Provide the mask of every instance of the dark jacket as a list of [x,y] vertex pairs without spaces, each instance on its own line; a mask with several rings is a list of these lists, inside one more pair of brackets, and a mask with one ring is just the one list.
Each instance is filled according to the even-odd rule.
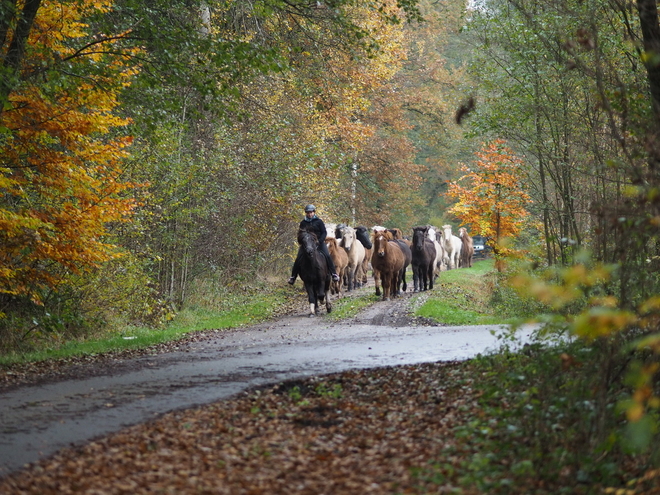
[[300,224],[300,229],[308,230],[315,233],[319,241],[319,245],[323,245],[326,238],[327,234],[326,228],[323,221],[318,217],[314,216],[311,220],[303,219]]

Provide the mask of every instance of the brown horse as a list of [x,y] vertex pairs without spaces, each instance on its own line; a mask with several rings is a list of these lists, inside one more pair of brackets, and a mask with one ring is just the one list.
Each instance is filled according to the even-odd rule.
[[462,227],[459,230],[459,237],[462,241],[462,245],[460,259],[460,267],[472,267],[472,260],[474,253],[474,249],[473,240],[468,233],[466,228]]
[[328,250],[336,268],[336,272],[339,276],[339,281],[332,281],[331,286],[331,293],[341,295],[341,291],[343,283],[343,279],[348,265],[348,256],[345,250],[339,246],[339,241],[333,237],[326,237],[325,241],[328,248]]
[[[369,261],[371,261],[373,257],[373,244],[375,237],[379,234],[383,234],[388,235],[391,240],[392,234],[385,227],[379,226],[373,226],[372,229],[372,236],[371,240],[372,244],[372,248]],[[380,273],[376,267],[371,263],[372,269],[372,274],[374,279],[375,291],[375,296],[382,296],[381,285],[381,280]]]
[[371,262],[374,271],[379,273],[383,288],[383,300],[385,301],[398,296],[398,288],[400,284],[402,273],[406,267],[406,258],[397,242],[392,239],[391,233],[384,231],[376,231],[374,234],[373,251]]

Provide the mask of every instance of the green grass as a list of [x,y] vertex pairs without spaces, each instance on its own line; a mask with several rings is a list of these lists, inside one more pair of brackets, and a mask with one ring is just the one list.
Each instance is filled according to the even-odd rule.
[[372,290],[368,293],[370,294],[353,297],[343,297],[340,299],[333,299],[333,306],[332,311],[327,317],[334,320],[339,320],[353,317],[358,314],[361,310],[380,300],[380,297],[375,295]]
[[486,259],[475,262],[471,268],[463,268],[441,272],[435,283],[433,290],[429,292],[427,300],[415,311],[415,315],[434,319],[441,323],[452,325],[506,324],[518,322],[514,315],[504,315],[494,310],[490,305],[495,271],[493,259]]
[[0,366],[64,358],[76,356],[93,355],[122,350],[144,348],[162,343],[176,340],[192,332],[214,329],[227,329],[250,324],[267,319],[284,303],[286,297],[281,289],[257,291],[249,296],[235,297],[225,310],[212,310],[200,308],[187,308],[178,313],[174,319],[162,328],[155,329],[146,327],[126,326],[120,333],[102,334],[93,339],[81,340],[71,340],[60,345],[31,352],[0,355]]

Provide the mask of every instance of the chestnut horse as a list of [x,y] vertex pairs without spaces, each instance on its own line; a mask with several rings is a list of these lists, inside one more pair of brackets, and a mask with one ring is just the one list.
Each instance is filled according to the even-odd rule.
[[326,237],[325,241],[332,259],[335,265],[337,274],[339,275],[339,281],[331,281],[331,293],[341,295],[341,291],[343,283],[344,276],[347,269],[348,261],[348,256],[345,250],[339,246],[339,241],[334,237]]
[[402,251],[400,245],[392,239],[391,233],[384,231],[376,231],[374,235],[373,250],[371,262],[374,271],[379,273],[383,289],[383,301],[385,301],[398,296],[398,288],[406,268],[406,257]]
[[428,226],[421,226],[419,227],[413,227],[412,256],[412,265],[414,285],[415,292],[425,290],[433,289],[434,276],[436,259],[436,249],[434,243],[427,237],[428,233]]
[[[381,281],[380,274],[377,268],[371,262],[372,268],[372,272],[374,280],[375,288],[375,296],[382,296],[381,287]],[[372,227],[372,236],[374,240],[377,234],[382,234],[388,232],[386,228],[381,226],[376,226]],[[371,261],[373,257],[373,250],[371,255],[370,260]],[[389,233],[390,238],[393,236]]]
[[318,314],[319,305],[325,301],[326,309],[329,314],[332,310],[329,292],[330,288],[331,276],[325,256],[318,248],[319,243],[316,234],[304,229],[300,229],[297,238],[298,242],[302,249],[303,254],[300,258],[300,271],[299,275],[303,282],[308,295],[309,306],[310,310],[310,316],[314,316]]

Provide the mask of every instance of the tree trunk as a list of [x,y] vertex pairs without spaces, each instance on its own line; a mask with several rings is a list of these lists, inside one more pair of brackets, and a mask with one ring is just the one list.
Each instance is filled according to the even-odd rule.
[[652,103],[654,119],[654,125],[647,138],[649,155],[649,165],[654,172],[660,165],[660,42],[660,27],[656,0],[638,0],[637,4],[644,45],[645,57],[644,61],[647,72],[647,76]]
[[[2,77],[0,80],[0,115],[3,110],[11,92],[17,84],[19,70],[24,54],[28,38],[35,18],[38,10],[41,4],[41,0],[26,0],[21,13],[17,20],[15,29],[4,60],[2,64]],[[4,24],[7,19],[2,19],[4,29]]]
[[642,33],[646,57],[645,62],[655,121],[656,133],[660,128],[660,27],[658,19],[657,0],[638,0],[637,5]]

